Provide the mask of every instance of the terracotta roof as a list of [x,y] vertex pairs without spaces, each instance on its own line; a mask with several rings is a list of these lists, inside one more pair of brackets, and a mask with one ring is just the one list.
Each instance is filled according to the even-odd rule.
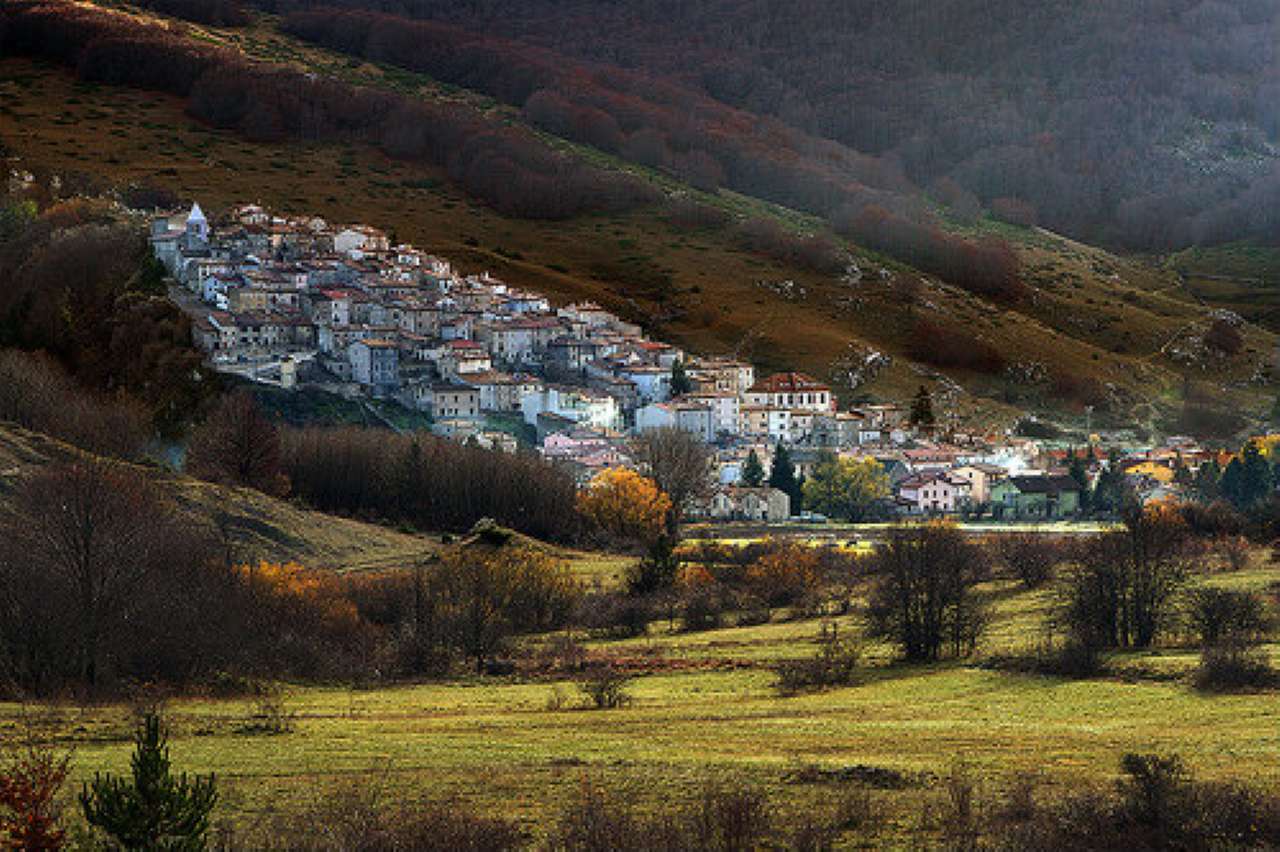
[[749,389],[751,393],[786,393],[824,391],[830,391],[830,387],[803,373],[793,372],[775,374],[758,382]]

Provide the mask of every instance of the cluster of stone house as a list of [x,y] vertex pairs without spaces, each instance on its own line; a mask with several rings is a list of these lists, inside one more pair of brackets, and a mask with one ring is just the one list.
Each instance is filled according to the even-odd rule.
[[484,274],[463,275],[448,262],[365,226],[335,226],[317,217],[280,217],[252,204],[230,211],[212,225],[197,204],[190,211],[154,219],[150,237],[156,255],[189,294],[196,340],[216,366],[266,362],[283,385],[311,384],[402,404],[429,416],[440,435],[511,447],[490,422],[521,423],[545,456],[571,467],[584,483],[601,468],[629,463],[627,447],[631,434],[669,426],[687,431],[716,448],[719,488],[700,509],[706,516],[747,520],[784,520],[793,510],[782,492],[739,486],[742,465],[752,450],[767,465],[777,444],[788,445],[803,475],[821,451],[880,458],[893,482],[892,510],[910,514],[948,514],[980,505],[1008,518],[1065,517],[1077,511],[1079,495],[1070,481],[1015,441],[999,443],[952,435],[945,444],[911,428],[907,407],[888,403],[839,410],[832,387],[801,372],[757,376],[752,364],[729,357],[700,357],[647,337],[639,327],[590,302],[554,307],[547,298]]

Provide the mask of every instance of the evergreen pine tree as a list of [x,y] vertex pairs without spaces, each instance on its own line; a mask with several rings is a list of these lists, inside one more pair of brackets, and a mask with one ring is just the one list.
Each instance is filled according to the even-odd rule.
[[1069,474],[1076,483],[1080,492],[1080,509],[1083,513],[1090,510],[1091,496],[1087,471],[1083,459],[1077,456],[1073,447],[1069,452],[1070,465]]
[[1180,452],[1176,456],[1173,468],[1173,479],[1175,483],[1185,487],[1191,487],[1194,483],[1194,477],[1190,469],[1185,463]]
[[671,396],[681,396],[690,392],[692,387],[682,360],[677,360],[672,364],[670,383]]
[[1118,513],[1124,506],[1126,491],[1124,475],[1120,468],[1120,458],[1118,453],[1112,452],[1109,456],[1105,467],[1097,479],[1090,502],[1093,509],[1097,511],[1112,513]]
[[1256,444],[1251,441],[1244,447],[1242,454],[1243,473],[1242,488],[1245,507],[1251,507],[1269,498],[1272,489],[1270,465]]
[[1244,465],[1239,457],[1234,457],[1224,470],[1220,482],[1220,492],[1222,497],[1229,501],[1238,508],[1244,508],[1247,504],[1247,495],[1245,485],[1245,478]]
[[768,482],[770,486],[784,492],[790,497],[792,514],[798,514],[802,503],[801,485],[796,478],[794,465],[785,446],[781,442],[777,445],[772,463]]
[[195,852],[204,849],[210,814],[217,798],[214,776],[187,778],[185,773],[176,777],[171,774],[166,735],[157,713],[147,713],[135,734],[135,749],[131,759],[132,779],[96,775],[91,784],[85,784],[79,797],[87,823],[106,832],[117,844],[126,849]]
[[927,427],[934,425],[935,417],[932,408],[931,397],[926,388],[921,384],[913,400],[910,413],[910,421],[913,425]]
[[749,487],[759,487],[764,479],[764,469],[757,454],[753,448],[749,453],[744,463],[741,473],[741,480],[743,484]]

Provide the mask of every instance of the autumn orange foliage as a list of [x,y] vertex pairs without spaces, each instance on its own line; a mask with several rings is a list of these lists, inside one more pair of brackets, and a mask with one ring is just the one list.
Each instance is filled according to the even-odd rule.
[[662,534],[666,517],[672,507],[670,498],[658,488],[654,481],[632,470],[621,468],[609,468],[596,475],[587,488],[578,495],[578,509],[586,517],[602,529],[620,538],[648,544]]
[[747,584],[759,597],[773,605],[787,605],[800,599],[808,592],[818,587],[821,581],[821,569],[820,556],[814,548],[794,543],[781,543],[766,552],[747,568]]
[[280,563],[261,561],[255,565],[237,565],[236,571],[256,592],[272,599],[283,608],[299,617],[309,617],[320,622],[325,628],[333,630],[358,630],[360,619],[356,606],[348,597],[343,580],[335,574],[307,569],[296,562]]

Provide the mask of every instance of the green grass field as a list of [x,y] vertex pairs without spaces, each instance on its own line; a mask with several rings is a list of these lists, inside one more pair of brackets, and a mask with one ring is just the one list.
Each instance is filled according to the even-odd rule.
[[[651,808],[695,793],[708,777],[747,777],[788,807],[818,806],[831,796],[830,783],[796,777],[798,768],[880,767],[905,773],[915,781],[907,790],[872,792],[886,818],[870,842],[897,844],[913,836],[923,804],[943,795],[940,780],[961,762],[996,791],[1025,771],[1040,773],[1048,789],[1063,791],[1112,781],[1127,751],[1178,752],[1199,777],[1280,785],[1280,703],[1274,694],[1205,695],[1186,683],[1197,657],[1190,645],[1174,645],[1110,660],[1114,676],[1081,682],[983,669],[983,656],[1028,648],[1037,641],[1050,595],[996,580],[985,588],[995,601],[995,620],[976,660],[915,667],[892,666],[888,648],[867,645],[865,675],[858,686],[786,698],[775,692],[769,662],[811,653],[821,622],[810,619],[684,634],[656,622],[646,638],[586,642],[589,653],[617,658],[637,673],[631,706],[605,711],[579,709],[583,699],[568,679],[468,676],[454,681],[378,688],[286,687],[288,709],[296,715],[294,731],[276,736],[242,732],[254,701],[183,698],[169,704],[173,759],[183,771],[217,772],[223,794],[218,817],[243,826],[303,808],[347,788],[379,789],[390,799],[460,799],[488,811],[518,818],[536,835],[588,779]],[[0,704],[0,738],[33,726],[74,750],[74,781],[127,767],[131,713],[125,706],[24,706]],[[1280,570],[1258,562],[1243,572],[1208,576],[1209,583],[1259,590],[1280,579]],[[854,617],[842,617],[842,630],[856,630]],[[1280,662],[1280,645],[1268,649]]]

